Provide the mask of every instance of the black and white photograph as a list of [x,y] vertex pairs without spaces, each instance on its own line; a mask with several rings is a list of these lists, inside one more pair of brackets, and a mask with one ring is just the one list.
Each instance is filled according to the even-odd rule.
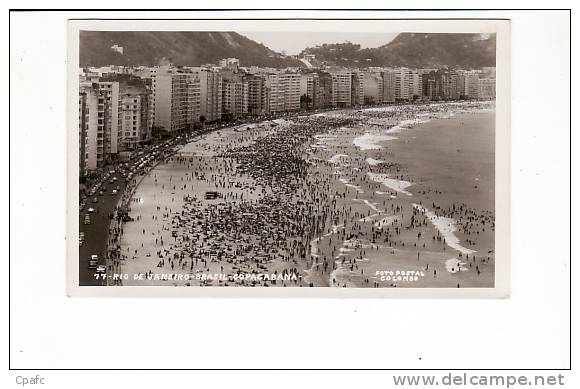
[[[496,247],[496,170],[503,172],[510,168],[505,155],[499,166],[495,142],[509,137],[509,127],[496,114],[498,84],[498,28],[509,29],[507,21],[484,21],[470,32],[440,32],[457,21],[430,22],[427,32],[294,31],[108,30],[93,20],[89,28],[74,20],[78,39],[78,73],[71,76],[78,85],[78,257],[78,286],[252,288],[449,289],[495,290],[497,277],[506,279],[509,255]],[[507,199],[508,187],[500,184],[500,195]],[[499,63],[500,71],[508,72],[506,63]]]

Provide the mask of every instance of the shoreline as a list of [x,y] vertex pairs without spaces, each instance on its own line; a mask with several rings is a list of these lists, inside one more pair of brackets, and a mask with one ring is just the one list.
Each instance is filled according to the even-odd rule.
[[[340,254],[345,254],[338,257],[334,258],[332,268],[328,275],[328,280],[326,283],[329,285],[333,284],[332,278],[336,278],[345,278],[344,284],[350,286],[354,286],[354,284],[351,285],[348,278],[353,276],[352,273],[355,268],[365,267],[368,262],[376,261],[375,257],[370,259],[359,255],[361,258],[351,258],[349,263],[352,269],[348,270],[346,264],[342,262],[341,258],[348,257],[347,253],[351,253],[355,251],[360,251],[360,249],[374,249],[372,244],[367,244],[354,241],[346,244],[352,244],[357,248],[347,247],[338,247],[343,250],[341,251],[335,248],[335,250],[340,251]],[[166,158],[166,161],[174,161],[180,158],[196,158],[191,154],[185,153],[182,151],[193,143],[203,142],[207,142],[213,138],[213,146],[218,145],[219,142],[223,141],[223,133],[229,134],[234,133],[238,128],[239,136],[241,132],[243,138],[248,129],[249,124],[243,124],[230,128],[220,129],[207,134],[205,136],[199,137],[195,142],[191,142],[184,146],[178,148],[173,152],[172,156]],[[321,162],[317,160],[323,160],[322,165],[332,165],[333,168],[342,168],[340,158],[328,163],[328,159],[332,160],[332,158],[317,158],[316,155],[326,151],[321,147],[327,141],[333,143],[332,136],[331,137],[327,131],[325,135],[314,136],[313,138],[316,143],[311,144],[311,147],[306,147],[305,150],[306,159],[314,155],[314,159],[310,162],[315,164],[319,169]],[[323,283],[324,277],[321,278],[322,274],[326,274],[324,271],[321,275],[318,270],[321,266],[325,266],[322,262],[318,262],[316,255],[309,255],[308,258],[301,263],[299,267],[304,274],[307,274],[303,277],[308,278],[304,286],[307,286],[310,280],[315,279],[317,284]],[[404,191],[398,191],[394,190],[395,193],[392,193],[393,188],[388,186],[388,185],[381,190],[375,190],[372,194],[373,198],[376,195],[385,197],[380,193],[389,193],[387,197],[395,201],[398,198],[397,193],[400,197],[405,194],[404,192],[410,193],[404,188],[401,189]],[[358,186],[368,186],[370,183],[364,180],[358,185],[349,183],[351,182],[341,182],[348,188],[344,191],[355,191],[357,196],[358,195],[362,196],[367,194],[361,193],[359,191],[365,191]],[[383,157],[375,159],[371,161],[382,161],[368,164],[366,160],[373,157],[366,156],[366,150],[359,150],[359,151],[364,151],[363,155],[367,157],[363,159],[364,163],[371,169],[376,167],[380,169],[384,165],[383,161],[388,158]],[[336,110],[330,111],[330,116],[340,115],[342,111],[349,115],[357,115],[360,110],[352,109],[338,111]],[[157,168],[162,164],[160,162],[156,167],[151,169],[148,174],[144,175],[141,179],[139,184],[142,184],[147,178],[151,178],[151,176],[156,171],[161,171]],[[380,143],[380,145],[386,145],[378,149],[373,150],[373,152],[389,149],[389,141]],[[270,121],[269,120],[261,123],[256,123],[252,126],[253,130],[257,127],[269,125]],[[187,172],[186,175],[180,178],[186,178],[186,183],[193,180],[194,171],[193,170],[190,176]],[[394,252],[395,247],[390,246],[378,248],[376,250],[382,251],[387,250]],[[390,129],[394,128],[398,131],[406,132],[410,129],[403,127],[391,126]],[[292,119],[284,120],[278,123],[277,127],[279,126],[284,127],[286,122],[293,123]],[[306,115],[306,121],[311,117],[321,117],[321,113]],[[253,136],[249,136],[238,143],[247,145],[249,139]],[[293,118],[294,121],[300,121],[304,116],[298,115]],[[385,212],[382,216],[383,220],[388,220],[387,217],[393,217],[393,215],[387,215]],[[372,200],[365,199],[367,203],[361,202],[363,208],[368,206],[368,203]],[[173,196],[173,205],[179,208],[181,207],[177,204],[181,201],[175,202],[175,196]],[[133,191],[136,192],[141,188],[141,185],[136,185]],[[312,240],[316,239],[315,235],[312,239],[308,240],[309,249]],[[363,213],[366,211],[359,209],[357,209],[356,213]],[[317,238],[322,241],[325,234],[323,234]],[[322,118],[325,118],[328,112],[322,114]],[[342,129],[338,128],[338,138]],[[390,109],[395,109],[402,106],[394,106]],[[376,108],[370,108],[371,112],[376,111]],[[269,130],[275,132],[278,130],[270,128]],[[329,265],[331,261],[325,261],[327,266]],[[373,225],[378,228],[375,224],[379,221],[375,220]],[[285,267],[284,266],[278,270],[283,271]],[[364,277],[372,279],[374,277],[367,277],[366,273]],[[260,131],[254,131],[256,136]],[[168,164],[168,162],[163,162],[164,166]],[[474,104],[462,104],[469,106]],[[391,225],[391,223],[385,222],[385,224]],[[341,277],[341,273],[345,275],[345,277]],[[443,104],[437,104],[434,106],[439,106]],[[341,155],[348,155],[348,153],[344,153]],[[201,193],[198,189],[199,194],[201,198]],[[317,254],[311,251],[310,254]],[[330,236],[337,235],[337,233],[335,233]],[[395,262],[400,261],[395,258]],[[364,217],[372,216],[369,214]],[[412,128],[416,127],[416,125],[410,127]],[[335,247],[338,242],[335,241]],[[174,166],[175,167],[175,162],[172,162]],[[363,116],[365,110],[363,108]],[[311,164],[309,168],[313,168]],[[331,176],[335,176],[334,172]],[[336,183],[332,185],[336,187]],[[235,194],[239,194],[238,190]],[[172,212],[175,208],[171,208]],[[326,230],[322,232],[328,233]],[[351,187],[346,186],[351,184]],[[352,204],[347,206],[352,207]],[[423,107],[427,105],[420,105]],[[192,192],[194,189],[192,185]],[[339,286],[341,282],[339,279]],[[213,154],[219,154],[218,152]],[[328,169],[330,166],[326,166]],[[375,174],[381,174],[380,172]],[[413,186],[409,187],[413,189]],[[435,257],[437,255],[431,255]],[[294,264],[298,266],[298,263]],[[432,104],[428,106],[433,106]],[[376,255],[372,256],[376,257]]]

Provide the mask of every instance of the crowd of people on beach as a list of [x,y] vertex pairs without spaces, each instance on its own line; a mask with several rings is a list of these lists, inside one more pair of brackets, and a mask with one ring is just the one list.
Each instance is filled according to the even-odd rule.
[[[381,159],[370,163],[364,157],[352,158],[352,144],[345,144],[343,138],[369,128],[391,128],[402,121],[422,117],[449,117],[464,108],[451,104],[432,105],[391,107],[382,111],[345,111],[324,115],[299,116],[288,120],[235,128],[229,133],[222,129],[216,136],[220,143],[201,145],[201,153],[178,153],[166,159],[165,164],[184,172],[163,178],[151,172],[156,195],[166,200],[165,205],[158,205],[151,214],[141,215],[137,206],[131,211],[137,222],[148,216],[150,223],[141,227],[139,241],[123,241],[114,265],[122,267],[122,262],[150,258],[156,267],[144,270],[148,274],[161,271],[171,273],[266,273],[299,275],[294,282],[258,281],[246,282],[243,278],[220,280],[218,285],[398,287],[395,283],[379,284],[373,276],[371,257],[394,255],[404,249],[413,266],[426,271],[433,278],[441,277],[441,268],[421,262],[432,252],[453,252],[447,245],[446,236],[434,228],[425,214],[414,208],[405,191],[395,186],[386,187],[368,177],[369,172],[388,175],[393,182],[410,182],[421,180],[398,163],[389,149],[381,150]],[[493,210],[480,210],[463,203],[440,206],[433,201],[429,208],[440,216],[457,221],[457,231],[470,247],[477,247],[479,234],[493,233],[495,226]],[[456,253],[470,267],[475,266],[477,274],[493,260],[493,253],[466,256]],[[120,243],[124,226],[114,226],[112,243]],[[437,189],[423,189],[424,198],[438,193]],[[200,285],[217,285],[207,278]],[[133,196],[131,200],[138,205],[141,199]],[[333,159],[330,155],[345,155]],[[476,104],[468,109],[479,109]]]

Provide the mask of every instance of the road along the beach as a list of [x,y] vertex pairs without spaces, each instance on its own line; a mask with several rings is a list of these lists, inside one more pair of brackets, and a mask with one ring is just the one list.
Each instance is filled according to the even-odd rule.
[[[85,235],[84,242],[79,248],[79,285],[84,286],[102,286],[107,284],[107,280],[97,273],[95,268],[89,268],[89,260],[92,255],[98,255],[98,265],[107,266],[107,249],[109,233],[109,229],[111,222],[110,214],[112,214],[117,207],[121,194],[125,190],[126,184],[125,180],[121,179],[120,175],[115,174],[110,177],[118,177],[118,179],[114,184],[106,183],[100,188],[104,193],[101,195],[94,195],[79,214],[79,231]],[[89,215],[90,220],[90,224],[84,224],[85,215]],[[117,188],[119,187],[118,193],[113,195],[112,190]],[[88,212],[89,207],[95,210],[93,212]],[[98,199],[96,203],[92,201],[94,198]]]
[[206,135],[180,149],[178,153],[160,164],[143,179],[131,200],[131,215],[136,221],[124,224],[121,242],[123,285],[342,287],[494,287],[494,113],[492,103],[479,103],[406,105],[364,110],[344,110],[223,129]]

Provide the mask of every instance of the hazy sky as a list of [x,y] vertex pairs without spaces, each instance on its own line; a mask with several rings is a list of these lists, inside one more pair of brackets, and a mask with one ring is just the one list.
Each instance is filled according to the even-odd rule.
[[297,54],[305,48],[326,43],[341,43],[348,41],[355,43],[360,44],[362,48],[377,47],[389,43],[398,33],[365,33],[353,32],[354,33],[345,32],[249,32],[239,31],[239,33],[251,39],[263,44],[273,50],[279,52],[285,51],[289,55],[293,55]]

